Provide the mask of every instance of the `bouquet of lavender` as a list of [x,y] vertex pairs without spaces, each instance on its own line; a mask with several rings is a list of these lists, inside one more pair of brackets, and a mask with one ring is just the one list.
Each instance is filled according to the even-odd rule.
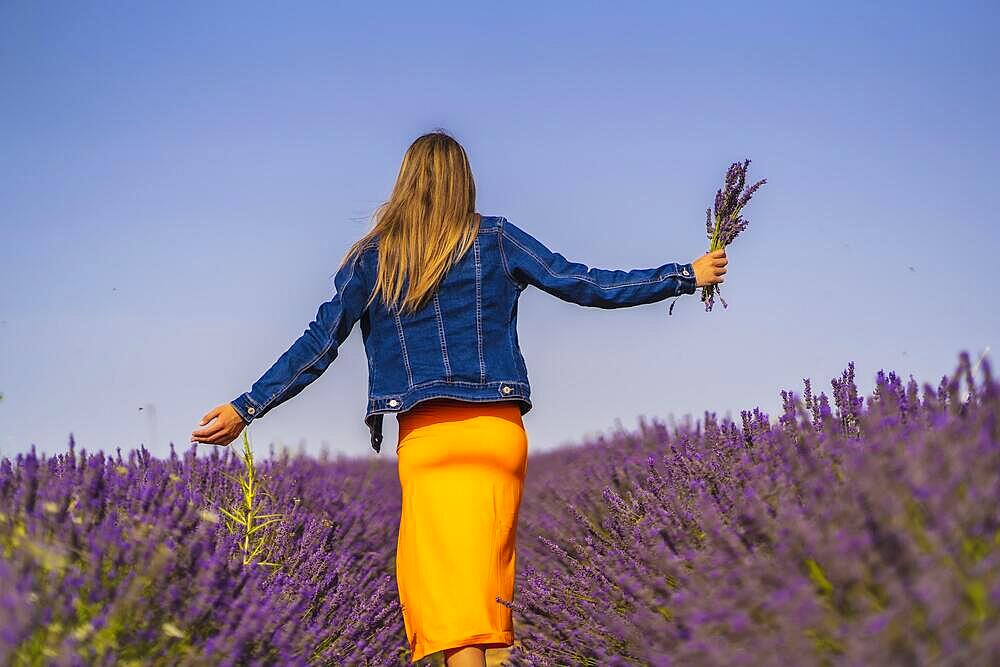
[[[742,163],[736,162],[731,165],[726,174],[723,188],[717,190],[714,205],[714,222],[711,208],[706,209],[706,229],[710,245],[708,252],[723,248],[731,243],[734,238],[747,227],[749,221],[740,215],[742,209],[749,201],[753,194],[767,179],[763,179],[744,189],[747,171],[751,159],[747,159]],[[702,300],[706,305],[706,311],[711,311],[717,293],[724,308],[729,307],[721,296],[719,284],[712,284],[702,287]]]

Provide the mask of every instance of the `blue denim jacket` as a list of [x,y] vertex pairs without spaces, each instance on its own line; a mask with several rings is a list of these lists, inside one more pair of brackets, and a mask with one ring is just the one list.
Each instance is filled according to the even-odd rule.
[[439,396],[474,402],[516,400],[522,415],[531,409],[529,379],[517,338],[517,304],[521,291],[532,285],[562,300],[584,306],[613,309],[657,302],[672,296],[696,292],[693,264],[669,262],[654,268],[619,270],[592,268],[566,259],[502,216],[482,216],[477,237],[467,253],[448,271],[433,299],[417,312],[401,316],[377,298],[368,309],[364,307],[374,288],[378,257],[377,239],[370,242],[354,260],[341,267],[334,279],[336,294],[320,306],[315,319],[305,331],[249,389],[230,402],[247,423],[260,418],[317,379],[337,357],[338,350],[359,320],[368,362],[368,395],[364,421],[371,432],[371,447],[380,452],[383,414],[405,412],[421,401]]

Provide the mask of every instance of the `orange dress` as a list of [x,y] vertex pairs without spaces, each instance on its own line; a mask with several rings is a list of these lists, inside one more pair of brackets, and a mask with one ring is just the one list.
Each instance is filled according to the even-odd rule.
[[478,403],[445,399],[429,399],[398,415],[399,435],[397,450],[402,506],[396,557],[396,576],[407,638],[415,661],[443,649],[470,645],[504,647],[513,645],[512,611],[495,598],[513,599],[516,554],[515,545],[517,522],[527,462],[527,439],[518,405],[512,401]]

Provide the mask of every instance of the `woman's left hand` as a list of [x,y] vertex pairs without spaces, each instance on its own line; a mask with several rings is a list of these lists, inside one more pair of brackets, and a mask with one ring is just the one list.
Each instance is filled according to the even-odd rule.
[[214,408],[202,418],[200,425],[208,425],[201,429],[192,432],[192,442],[201,442],[214,445],[225,446],[231,443],[244,429],[246,423],[231,403],[225,403]]

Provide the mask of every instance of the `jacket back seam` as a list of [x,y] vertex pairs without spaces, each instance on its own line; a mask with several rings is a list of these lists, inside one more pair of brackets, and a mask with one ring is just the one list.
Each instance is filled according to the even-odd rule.
[[401,347],[401,351],[407,374],[408,385],[411,389],[413,386],[413,381],[412,374],[408,358],[403,331],[402,324],[399,317],[398,311],[394,310],[393,314]]
[[506,276],[515,286],[519,290],[524,290],[527,286],[526,282],[523,284],[515,279],[510,271],[503,243],[504,236],[510,237],[505,232],[503,226],[504,218],[499,219],[497,226],[492,229],[497,233],[497,242],[501,257],[501,262]]
[[445,335],[444,325],[439,302],[438,293],[434,293],[433,301],[440,343],[441,347],[446,379],[451,377],[452,374],[449,361]]
[[471,381],[440,378],[433,378],[410,386],[404,391],[387,394],[372,395],[370,399],[373,402],[389,398],[397,398],[407,392],[418,389],[428,385],[437,384],[464,385],[472,387],[487,387],[493,385],[507,385],[523,387],[528,387],[530,383],[514,380],[497,380],[480,383]]
[[480,259],[479,241],[478,236],[474,240],[475,280],[476,292],[476,326],[477,342],[480,371],[480,381],[485,383],[485,368],[483,346],[481,316],[481,291],[482,273]]

